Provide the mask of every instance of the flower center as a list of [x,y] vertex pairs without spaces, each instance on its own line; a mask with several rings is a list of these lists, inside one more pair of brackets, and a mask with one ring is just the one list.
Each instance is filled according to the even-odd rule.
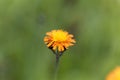
[[58,31],[57,32],[53,34],[53,40],[56,41],[60,42],[65,41],[66,41],[67,37],[67,33],[66,32]]

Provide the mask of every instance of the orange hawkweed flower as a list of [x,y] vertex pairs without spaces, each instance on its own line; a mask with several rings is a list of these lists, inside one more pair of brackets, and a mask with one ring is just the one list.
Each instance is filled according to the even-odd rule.
[[46,33],[46,37],[45,35],[44,40],[45,44],[47,44],[47,47],[55,51],[58,50],[60,52],[62,52],[66,50],[67,49],[69,48],[67,47],[74,45],[75,41],[73,38],[73,35],[68,33],[67,31],[59,30],[53,30],[51,31]]
[[120,67],[116,67],[112,72],[110,72],[106,78],[106,80],[120,80]]

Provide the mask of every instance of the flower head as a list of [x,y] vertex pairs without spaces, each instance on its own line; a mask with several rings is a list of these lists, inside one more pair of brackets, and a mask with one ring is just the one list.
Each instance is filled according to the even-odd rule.
[[112,72],[110,72],[106,78],[106,80],[120,80],[120,67],[116,67]]
[[46,35],[44,39],[45,44],[47,44],[47,48],[48,47],[53,50],[56,51],[54,50],[59,50],[57,51],[62,52],[66,50],[67,49],[69,48],[67,47],[74,45],[75,41],[73,38],[73,35],[68,33],[67,31],[59,30],[53,30],[51,31],[46,33]]

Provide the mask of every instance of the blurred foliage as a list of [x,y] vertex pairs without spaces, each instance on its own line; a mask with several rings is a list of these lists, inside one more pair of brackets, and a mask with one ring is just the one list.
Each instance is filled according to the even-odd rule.
[[120,0],[0,0],[0,80],[52,80],[52,76],[53,70],[55,63],[55,57],[52,53],[44,44],[43,39],[46,32],[55,29],[62,29],[66,30],[75,35],[76,42],[77,42],[75,46],[68,49],[64,54],[61,59],[58,76],[58,80],[104,80],[109,71],[120,64],[119,59],[120,61],[120,8]]

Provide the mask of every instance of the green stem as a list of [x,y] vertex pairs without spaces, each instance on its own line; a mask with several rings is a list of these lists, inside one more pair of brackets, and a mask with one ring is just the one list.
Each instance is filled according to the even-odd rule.
[[56,55],[56,64],[55,69],[54,80],[57,80],[57,76],[58,72],[59,62],[60,57],[57,53]]
[[59,64],[59,60],[60,56],[58,55],[56,55],[56,66],[57,68]]

